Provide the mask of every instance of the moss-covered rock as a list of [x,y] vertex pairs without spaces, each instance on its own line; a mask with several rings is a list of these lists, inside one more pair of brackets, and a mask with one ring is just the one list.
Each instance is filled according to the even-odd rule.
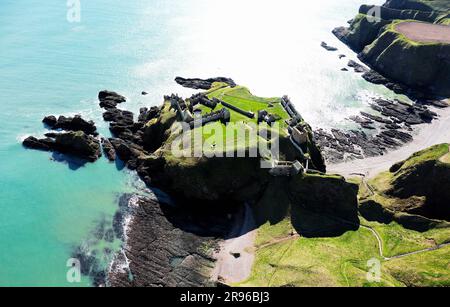
[[359,54],[360,59],[383,76],[398,84],[403,88],[402,92],[414,93],[418,96],[437,96],[450,97],[450,43],[439,43],[415,41],[408,38],[395,28],[399,23],[407,21],[412,22],[426,22],[430,24],[450,25],[450,2],[443,0],[430,1],[422,0],[389,0],[382,6],[362,5],[359,10],[359,14],[352,20],[349,27],[340,27],[333,30],[334,34],[342,41]]
[[351,223],[358,223],[357,212],[357,203],[358,185],[346,181],[343,177],[331,175],[313,174],[303,174],[305,175],[295,177],[289,184],[289,194],[292,201],[308,210],[321,214],[343,219]]
[[435,11],[426,11],[415,9],[399,9],[391,8],[383,6],[369,5],[361,5],[359,12],[361,14],[370,14],[375,11],[380,15],[375,17],[377,17],[387,21],[398,20],[396,19],[405,20],[414,20],[428,22],[434,22],[440,17],[440,13]]
[[383,6],[389,8],[407,10],[415,10],[428,12],[433,11],[446,11],[450,10],[450,4],[448,0],[388,0]]
[[449,144],[442,144],[431,147],[415,154],[408,159],[395,165],[390,172],[383,173],[374,178],[371,182],[375,189],[380,195],[376,200],[388,209],[397,212],[402,212],[419,215],[432,219],[445,220],[450,221],[450,165],[446,158],[449,153]]
[[95,162],[101,155],[101,150],[100,143],[96,138],[81,131],[69,131],[71,132],[55,133],[48,133],[44,139],[38,139],[34,137],[29,137],[23,141],[23,145],[27,148],[48,151],[55,151],[66,154],[91,162]]
[[360,59],[388,78],[406,85],[417,90],[434,95],[450,97],[450,71],[450,44],[436,43],[423,43],[412,41],[396,30],[396,26],[401,22],[397,21],[389,25],[383,33],[372,43],[364,48],[360,55]]
[[357,52],[362,51],[365,46],[373,42],[378,36],[380,31],[385,25],[389,24],[389,21],[381,20],[375,20],[371,17],[364,14],[358,14],[352,21],[349,28],[342,27],[334,29],[333,32],[337,37],[351,48]]
[[150,151],[154,151],[161,147],[164,143],[170,136],[170,129],[177,118],[176,112],[170,107],[170,103],[167,101],[165,101],[161,109],[160,116],[154,118],[147,122],[144,128],[144,135],[143,140],[145,149]]

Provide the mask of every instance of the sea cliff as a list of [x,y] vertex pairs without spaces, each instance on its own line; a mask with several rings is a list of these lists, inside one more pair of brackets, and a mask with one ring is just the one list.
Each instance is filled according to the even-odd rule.
[[[444,1],[387,1],[382,7],[364,5],[360,8],[359,13],[350,23],[349,27],[340,27],[333,30],[334,34],[351,48],[359,53],[359,58],[378,73],[397,84],[400,91],[418,98],[443,97],[450,97],[450,80],[448,76],[450,72],[450,30],[448,23],[450,12],[448,4]],[[432,39],[434,33],[440,33],[441,39]],[[375,79],[368,74],[367,80]],[[387,79],[384,83],[388,83]]]

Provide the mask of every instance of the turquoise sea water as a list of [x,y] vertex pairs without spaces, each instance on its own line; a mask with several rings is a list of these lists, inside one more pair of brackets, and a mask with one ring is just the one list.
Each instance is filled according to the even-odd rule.
[[[24,150],[19,142],[26,136],[46,133],[41,121],[46,114],[71,115],[80,113],[86,118],[95,120],[103,134],[108,135],[107,126],[102,121],[96,98],[98,91],[107,88],[125,94],[130,100],[123,106],[136,112],[141,105],[151,106],[160,103],[163,95],[174,91],[186,95],[192,92],[178,87],[172,80],[178,75],[193,77],[225,76],[234,78],[238,83],[249,86],[257,95],[278,96],[289,94],[307,120],[315,126],[345,125],[344,118],[367,107],[367,96],[391,94],[383,88],[367,84],[357,74],[340,72],[348,60],[339,60],[337,55],[342,52],[355,59],[353,54],[332,36],[330,30],[335,26],[342,25],[356,14],[360,0],[318,0],[308,4],[304,1],[233,0],[229,1],[203,0],[138,0],[134,1],[104,0],[81,0],[81,23],[68,23],[66,0],[1,0],[0,5],[0,238],[0,285],[54,285],[71,286],[66,280],[66,264],[74,247],[88,240],[96,226],[102,220],[111,220],[117,207],[117,198],[121,193],[133,191],[134,175],[118,169],[104,159],[73,170],[68,163],[52,161],[49,153]],[[340,48],[339,53],[330,53],[319,47],[322,40]],[[140,96],[142,90],[148,91],[150,95]],[[85,277],[80,285],[90,285]]]

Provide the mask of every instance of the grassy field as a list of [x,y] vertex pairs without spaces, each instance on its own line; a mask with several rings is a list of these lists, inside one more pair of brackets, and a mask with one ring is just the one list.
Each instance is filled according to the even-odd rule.
[[403,161],[399,172],[393,173],[388,171],[380,174],[368,182],[376,191],[386,191],[391,185],[391,181],[404,173],[401,171],[412,167],[417,164],[422,163],[429,161],[440,160],[441,162],[448,163],[449,155],[449,144],[440,144],[421,151],[414,154],[409,158],[407,160]]
[[[266,98],[255,96],[245,87],[241,86],[237,86],[233,88],[229,87],[225,87],[220,83],[216,83],[211,90],[207,91],[207,95],[210,99],[215,98],[222,100],[246,111],[249,111],[255,113],[255,118],[251,119],[232,110],[230,110],[231,116],[231,122],[252,122],[257,123],[257,113],[261,110],[265,110],[272,114],[276,114],[281,118],[279,122],[283,127],[286,127],[285,120],[289,119],[289,116],[281,105],[281,98]],[[211,112],[211,109],[203,106],[200,107],[204,114]],[[223,105],[218,105],[214,111],[222,109]]]
[[[237,286],[305,286],[384,287],[421,286],[450,286],[450,246],[437,250],[423,252],[419,254],[404,255],[413,252],[422,251],[450,241],[450,227],[444,225],[424,232],[420,232],[407,229],[395,222],[387,224],[375,222],[369,222],[360,216],[361,227],[356,231],[350,231],[338,237],[318,238],[305,238],[297,236],[291,223],[292,217],[288,216],[279,222],[272,224],[268,222],[259,228],[255,244],[255,253],[256,257],[250,278]],[[366,277],[369,270],[368,261],[372,259],[378,259],[381,263],[381,282],[369,282]],[[369,188],[364,184],[360,178],[353,178],[348,181],[360,184],[359,199],[362,200],[373,197]],[[423,152],[420,159],[434,159],[440,156],[446,147],[439,148]],[[382,256],[379,251],[380,246],[374,233],[367,228],[372,228],[381,240]],[[402,258],[385,260],[397,256]],[[420,155],[416,155],[412,159],[418,159]]]
[[361,229],[357,231],[351,231],[337,238],[316,238],[310,239],[298,238],[269,245],[265,245],[284,235],[291,233],[291,227],[286,220],[276,225],[265,225],[258,230],[257,246],[264,246],[261,248],[257,248],[255,261],[251,276],[247,281],[243,282],[240,286],[361,286],[395,286],[400,284],[390,276],[383,278],[381,284],[368,282],[366,276],[368,269],[367,262],[374,258],[381,260],[379,256],[376,238],[366,229]]
[[[254,96],[246,87],[238,86],[232,88],[224,83],[214,83],[213,87],[209,90],[205,92],[210,99],[217,98],[244,110],[255,113],[255,117],[251,119],[239,113],[229,109],[233,125],[226,126],[218,122],[214,125],[210,124],[200,128],[193,129],[190,135],[191,137],[192,151],[199,150],[196,147],[202,146],[205,155],[218,156],[222,153],[249,150],[254,150],[257,148],[261,148],[260,143],[266,143],[263,145],[270,148],[270,144],[263,138],[256,134],[254,130],[260,131],[264,129],[268,131],[272,131],[273,135],[287,136],[287,125],[285,121],[290,118],[284,109],[281,104],[281,98],[265,98]],[[276,122],[279,124],[279,130],[264,123],[262,123],[256,127],[257,121],[257,113],[261,110],[267,110],[269,113],[278,115],[281,119]],[[196,108],[200,109],[203,115],[220,110],[225,107],[219,104],[214,110],[199,104]],[[195,142],[195,138],[203,140],[201,142]],[[238,136],[238,131],[243,132]]]
[[[439,286],[450,285],[450,260],[449,255],[450,247],[397,259],[386,261],[380,256],[378,243],[374,235],[369,229],[361,228],[356,231],[350,231],[339,237],[333,238],[289,238],[292,234],[292,224],[286,219],[275,225],[266,224],[260,227],[256,241],[256,258],[250,278],[237,286],[348,286],[352,287],[403,286]],[[387,225],[376,223],[372,223],[362,220],[363,224],[372,227],[382,238],[384,256],[394,256],[431,247],[437,242],[441,243],[450,240],[450,229],[437,229],[424,233],[420,233],[405,229],[394,223]],[[368,261],[374,258],[381,261],[381,282],[369,282],[366,277],[369,270]]]
[[450,241],[450,227],[433,229],[425,232],[419,232],[406,229],[395,222],[388,224],[389,225],[373,222],[364,221],[363,224],[373,228],[378,233],[382,240],[383,244],[383,253],[385,257],[391,257],[416,251],[434,247],[438,244],[449,243]]
[[450,286],[450,261],[449,257],[450,251],[450,247],[446,247],[441,249],[420,254],[414,255],[399,259],[394,259],[383,264],[384,270],[394,278],[402,283],[403,285],[413,287],[446,287]]

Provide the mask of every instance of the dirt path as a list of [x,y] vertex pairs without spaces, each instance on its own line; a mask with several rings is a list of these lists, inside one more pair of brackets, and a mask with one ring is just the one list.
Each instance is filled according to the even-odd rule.
[[340,174],[346,177],[350,177],[357,173],[360,174],[364,174],[368,179],[383,171],[387,171],[393,164],[406,159],[414,153],[440,143],[450,143],[450,107],[437,111],[440,117],[431,124],[424,124],[420,128],[413,141],[398,149],[390,152],[382,156],[373,157],[360,160],[355,160],[342,163],[329,165],[328,170],[329,173],[333,173]]
[[254,259],[254,243],[257,231],[251,208],[247,204],[237,219],[228,239],[221,243],[220,250],[214,256],[217,260],[215,268],[212,275],[212,279],[228,284],[241,282],[247,279],[250,275]]
[[396,31],[397,31],[403,34],[408,38],[415,41],[424,42],[450,43],[450,26],[418,22],[402,22],[396,26]]

